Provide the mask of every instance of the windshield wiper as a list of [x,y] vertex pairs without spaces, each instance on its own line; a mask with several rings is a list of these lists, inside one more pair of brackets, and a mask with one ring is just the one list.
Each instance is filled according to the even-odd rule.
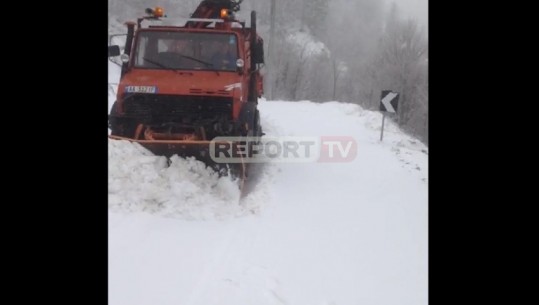
[[[162,68],[166,70],[170,70],[181,75],[186,74],[183,72],[181,72],[176,69],[172,69],[171,67],[164,65],[156,61],[149,59],[145,57],[143,57],[144,60],[149,62]],[[191,73],[186,73],[189,74],[193,74]]]
[[201,63],[211,67],[213,67],[213,64],[193,57],[181,54],[177,54],[180,56],[184,58],[185,58]]
[[[179,69],[174,69],[168,66],[162,64],[156,61],[150,59],[146,57],[143,57],[144,60],[148,62],[158,66],[161,68],[168,70],[172,70],[177,73],[182,74],[184,74],[184,72],[181,72],[177,70]],[[206,65],[210,67],[213,67],[213,64],[196,58],[181,54],[177,54],[180,56]],[[218,74],[216,75],[220,75],[218,71],[216,69],[215,72]]]
[[[196,58],[181,54],[179,54],[181,57],[189,59],[206,65],[212,68],[213,68],[214,65],[213,64]],[[215,71],[218,76],[220,76],[219,71],[217,70],[212,70]]]
[[158,62],[147,58],[148,57],[143,57],[144,60],[150,63],[158,66],[164,69],[171,69],[171,68]]

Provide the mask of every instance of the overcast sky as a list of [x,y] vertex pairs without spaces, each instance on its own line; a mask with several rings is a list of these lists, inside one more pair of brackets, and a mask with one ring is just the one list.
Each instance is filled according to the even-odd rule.
[[420,24],[426,28],[427,28],[428,24],[428,0],[385,0],[389,3],[394,2],[400,7],[403,16],[409,16],[417,19]]

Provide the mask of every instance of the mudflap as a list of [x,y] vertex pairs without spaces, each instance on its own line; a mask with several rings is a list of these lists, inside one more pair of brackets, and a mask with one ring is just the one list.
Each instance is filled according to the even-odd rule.
[[[184,158],[192,157],[202,162],[215,171],[222,177],[225,176],[230,176],[238,181],[238,186],[243,197],[243,190],[247,173],[247,166],[242,158],[241,162],[233,163],[217,163],[211,158],[210,151],[210,145],[211,141],[193,140],[141,140],[118,136],[113,135],[109,135],[109,138],[116,140],[124,140],[140,144],[142,146],[147,149],[155,155],[160,156],[165,156],[167,159],[175,155]],[[234,149],[241,150],[237,145],[233,145]]]

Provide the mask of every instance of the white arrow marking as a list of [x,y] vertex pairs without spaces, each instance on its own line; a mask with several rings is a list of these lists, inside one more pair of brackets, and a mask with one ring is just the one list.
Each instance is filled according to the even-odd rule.
[[390,92],[383,98],[381,102],[385,107],[387,112],[395,113],[395,109],[393,107],[390,103],[398,94],[396,93]]

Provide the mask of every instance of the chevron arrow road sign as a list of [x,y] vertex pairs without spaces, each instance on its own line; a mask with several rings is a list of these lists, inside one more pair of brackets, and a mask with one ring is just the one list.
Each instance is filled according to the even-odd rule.
[[381,95],[380,110],[381,111],[386,111],[392,113],[396,113],[398,106],[398,104],[399,94],[391,91],[389,90],[384,90]]

